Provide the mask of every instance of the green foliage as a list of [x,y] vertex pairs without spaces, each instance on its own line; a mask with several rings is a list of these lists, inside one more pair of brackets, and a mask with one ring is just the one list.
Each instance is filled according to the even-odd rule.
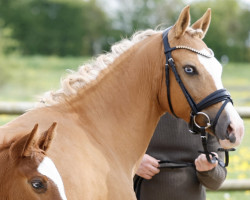
[[102,44],[101,38],[105,36],[106,28],[109,27],[107,18],[104,12],[96,5],[95,1],[84,2],[79,0],[75,1],[65,0],[14,0],[10,1],[0,0],[0,16],[4,21],[4,25],[13,29],[12,33],[12,37],[19,41],[20,45],[20,51],[24,54],[34,54],[57,55],[76,55],[74,56],[86,54],[89,55],[94,53],[93,45],[97,40],[100,47]]
[[8,54],[10,52],[14,53],[12,52],[16,51],[17,47],[19,46],[19,42],[16,40],[12,38],[12,34],[13,30],[11,28],[7,27],[1,27],[3,24],[3,22],[0,18],[0,55],[3,54]]
[[[17,51],[28,55],[32,54],[55,55],[63,56],[68,55],[78,56],[85,55],[93,55],[109,49],[109,46],[113,43],[120,40],[121,37],[131,36],[135,31],[143,29],[160,27],[167,27],[174,24],[181,10],[185,5],[185,0],[128,0],[124,1],[94,0],[10,0],[0,0],[0,51],[7,53]],[[250,12],[249,7],[243,5],[241,0],[191,0],[191,14],[193,21],[201,17],[208,7],[212,8],[212,21],[208,32],[205,38],[207,45],[213,49],[217,58],[227,57],[231,61],[250,62]],[[115,7],[111,5],[114,1],[117,6]]]
[[[193,0],[191,4],[191,10],[192,22],[201,17],[208,8],[212,8],[212,19],[209,30],[205,38],[205,41],[209,47],[213,49],[217,58],[221,59],[222,57],[227,58],[231,61],[250,61],[250,22],[249,24],[250,16],[250,9],[244,8],[240,0]],[[185,5],[183,0],[171,0],[167,1],[163,0],[128,0],[126,1],[121,1],[119,5],[121,8],[117,14],[118,26],[122,31],[128,35],[130,35],[136,30],[156,27],[160,24],[166,27],[173,25],[176,21],[181,10]]]
[[245,9],[241,7],[238,0],[208,0],[204,1],[200,1],[191,6],[191,11],[193,19],[199,19],[208,7],[212,9],[212,20],[207,34],[205,38],[207,45],[213,49],[217,58],[221,59],[222,56],[226,55],[230,61],[250,61],[250,56],[249,52],[250,46],[245,45],[249,35],[250,26],[249,21],[250,17],[250,13],[249,9]]
[[5,84],[11,77],[11,74],[9,70],[8,71],[8,67],[5,67],[4,64],[5,59],[2,58],[5,56],[0,56],[0,72],[1,70],[0,77],[0,91]]
[[185,5],[182,0],[167,0],[169,1],[163,0],[128,0],[126,1],[120,1],[119,5],[122,9],[117,12],[116,24],[125,34],[131,35],[134,31],[147,29],[148,28],[156,28],[158,25],[166,27],[167,26],[173,25],[179,14],[182,9]]

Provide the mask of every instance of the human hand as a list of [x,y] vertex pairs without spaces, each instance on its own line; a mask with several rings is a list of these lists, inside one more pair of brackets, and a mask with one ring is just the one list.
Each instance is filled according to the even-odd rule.
[[158,167],[159,167],[159,165],[158,160],[147,154],[145,154],[140,164],[138,169],[137,170],[136,174],[148,180],[152,178],[154,175],[159,173],[160,171]]
[[[213,169],[213,168],[217,166],[218,162],[217,160],[215,161],[217,162],[213,163],[208,162],[205,154],[200,154],[202,155],[199,155],[197,159],[195,161],[196,170],[200,172],[204,171],[208,171]],[[217,159],[218,158],[218,157],[217,153],[211,152],[216,155]],[[209,155],[211,159],[213,158],[211,157],[213,156]]]

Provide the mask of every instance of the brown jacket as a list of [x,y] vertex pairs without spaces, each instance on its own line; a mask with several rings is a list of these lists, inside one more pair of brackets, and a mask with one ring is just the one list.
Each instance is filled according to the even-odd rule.
[[[227,170],[218,165],[213,170],[205,172],[199,172],[195,170],[195,167],[173,168],[161,168],[160,173],[156,175],[150,180],[143,180],[141,184],[140,195],[140,200],[205,200],[206,196],[205,187],[214,190],[218,189],[226,178]],[[193,163],[195,159],[199,156],[198,150],[203,150],[201,142],[200,135],[193,135],[189,132],[187,123],[181,119],[177,119],[166,113],[160,120],[148,148],[147,153],[157,159],[162,160]],[[219,155],[220,159],[224,160],[224,155],[219,153],[217,151],[219,144],[215,137],[209,136],[208,139],[208,147],[209,151],[217,152]]]

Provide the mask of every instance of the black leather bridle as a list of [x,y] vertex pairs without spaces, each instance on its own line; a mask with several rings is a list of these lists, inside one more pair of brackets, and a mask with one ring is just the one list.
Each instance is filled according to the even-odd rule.
[[[201,139],[203,147],[203,151],[197,151],[206,155],[208,162],[215,163],[217,159],[219,165],[222,167],[228,166],[229,162],[229,155],[228,151],[232,151],[236,149],[227,149],[219,148],[218,151],[225,152],[225,163],[216,157],[216,155],[208,151],[207,144],[207,134],[206,129],[211,127],[215,133],[215,128],[219,118],[222,112],[225,107],[229,102],[233,103],[233,102],[229,93],[226,89],[221,89],[217,90],[206,97],[201,101],[197,105],[183,83],[176,69],[174,61],[171,55],[171,52],[178,49],[185,49],[209,58],[215,57],[211,49],[209,54],[205,53],[192,48],[187,46],[182,46],[170,47],[168,40],[168,34],[171,28],[171,27],[163,31],[164,54],[165,52],[166,58],[165,71],[166,75],[167,97],[170,110],[173,115],[177,117],[175,113],[171,102],[170,93],[170,83],[169,70],[171,69],[175,76],[175,78],[179,85],[189,104],[191,109],[190,118],[189,128],[191,133],[196,134],[201,134]],[[194,163],[181,162],[165,161],[159,161],[160,168],[174,168],[191,167],[195,167]],[[212,123],[210,123],[210,119],[208,115],[201,111],[206,108],[221,101],[224,101],[222,105],[216,115]],[[140,191],[143,178],[139,176],[136,176],[134,182],[134,190],[136,194],[137,199],[140,200]],[[206,117],[208,121],[206,126],[200,126],[196,121],[196,115],[202,115]],[[210,157],[211,154],[212,160]]]
[[[233,104],[230,94],[226,89],[220,89],[215,91],[206,97],[197,104],[195,102],[183,83],[176,69],[174,61],[172,57],[171,52],[178,49],[185,49],[209,58],[215,57],[211,49],[209,54],[205,53],[192,48],[187,46],[182,46],[170,47],[168,39],[168,34],[171,28],[171,27],[166,29],[163,33],[164,52],[166,57],[165,71],[166,75],[167,97],[170,110],[173,115],[177,117],[175,113],[171,102],[170,91],[170,85],[169,70],[171,69],[175,76],[175,78],[179,85],[190,106],[191,109],[189,127],[191,133],[196,134],[201,134],[201,139],[204,151],[198,151],[201,153],[205,153],[207,160],[211,163],[215,163],[217,159],[219,163],[223,168],[229,164],[228,152],[236,149],[231,149],[227,150],[222,148],[218,149],[218,151],[224,151],[225,153],[226,161],[225,165],[222,161],[219,161],[217,157],[212,153],[208,151],[207,146],[207,134],[206,129],[211,128],[215,133],[215,128],[219,118],[222,112],[226,105],[230,102]],[[222,105],[216,115],[212,123],[210,123],[210,119],[208,115],[201,111],[206,108],[212,105],[224,101]],[[206,126],[200,126],[196,121],[196,117],[199,115],[204,115],[208,122]],[[213,157],[210,160],[210,154]]]

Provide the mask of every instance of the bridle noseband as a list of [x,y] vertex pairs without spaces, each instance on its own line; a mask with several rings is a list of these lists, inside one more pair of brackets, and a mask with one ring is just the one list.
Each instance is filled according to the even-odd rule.
[[[215,133],[215,128],[219,118],[222,112],[226,105],[230,102],[233,104],[230,94],[225,88],[217,90],[206,97],[197,104],[195,102],[183,83],[178,73],[173,59],[171,53],[172,51],[180,49],[185,49],[187,50],[208,58],[213,58],[214,56],[213,52],[214,51],[210,50],[210,54],[202,52],[190,47],[186,46],[177,46],[171,48],[168,39],[168,34],[171,28],[171,27],[163,32],[164,51],[166,58],[165,71],[166,75],[167,97],[170,110],[173,115],[177,117],[173,109],[170,96],[170,85],[169,70],[171,69],[175,76],[175,78],[179,85],[183,93],[189,104],[191,109],[189,127],[191,133],[196,134],[201,134],[201,138],[204,151],[198,151],[201,153],[205,153],[207,160],[211,163],[215,163],[217,159],[214,154],[208,151],[207,146],[207,134],[206,129],[211,128]],[[210,117],[205,113],[201,111],[210,106],[223,101],[224,102],[217,113],[212,123],[210,121]],[[196,122],[196,118],[198,115],[202,115],[206,117],[208,121],[207,126],[201,126]],[[226,159],[226,163],[218,161],[220,165],[224,167],[228,165],[228,151],[235,149],[226,150],[220,147],[219,151],[225,151]],[[210,154],[213,157],[210,160]]]

